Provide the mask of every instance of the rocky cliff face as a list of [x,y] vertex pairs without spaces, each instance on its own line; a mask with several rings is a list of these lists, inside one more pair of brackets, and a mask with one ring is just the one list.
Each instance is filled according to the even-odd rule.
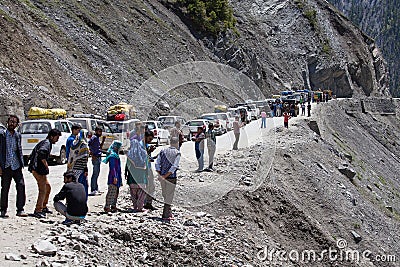
[[370,0],[366,1],[356,0],[328,0],[333,4],[352,21],[373,38],[375,39],[378,45],[382,49],[383,54],[389,65],[390,77],[390,89],[393,95],[398,96],[400,95],[399,67],[400,49],[399,42],[400,38],[400,34],[398,30],[398,26],[400,21],[400,9],[398,4],[395,0],[387,1],[380,1]]
[[[9,98],[21,99],[26,111],[33,105],[45,107],[64,107],[70,112],[93,112],[102,114],[109,105],[125,100],[141,108],[150,105],[159,88],[140,88],[141,84],[151,76],[179,63],[198,61],[208,61],[225,63],[247,74],[259,87],[265,96],[286,88],[304,86],[308,88],[331,88],[339,97],[378,95],[386,95],[388,85],[386,65],[379,51],[371,39],[362,33],[324,1],[232,1],[241,37],[225,36],[214,38],[200,37],[167,1],[130,1],[124,0],[106,1],[72,1],[65,2],[36,0],[14,1],[4,0],[0,5],[0,71],[1,91],[6,91]],[[197,97],[213,98],[228,104],[237,100],[237,95],[224,93],[223,86],[198,85],[195,93],[182,86],[171,89],[174,93],[166,95],[171,99],[178,99],[180,103]]]

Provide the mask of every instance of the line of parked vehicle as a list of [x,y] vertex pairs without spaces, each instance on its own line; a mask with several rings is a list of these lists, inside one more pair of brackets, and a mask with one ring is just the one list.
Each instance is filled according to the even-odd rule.
[[[80,124],[85,132],[88,139],[90,139],[94,133],[96,127],[102,128],[105,139],[103,149],[107,150],[113,140],[119,140],[123,142],[122,150],[129,150],[129,136],[138,119],[132,119],[116,121],[107,121],[98,116],[91,114],[74,114],[72,117],[63,119],[33,119],[22,122],[18,129],[21,134],[22,140],[22,148],[25,161],[26,161],[35,145],[41,140],[45,139],[50,129],[55,128],[61,131],[62,135],[57,143],[53,145],[51,157],[55,159],[58,164],[65,164],[67,160],[66,157],[66,140],[70,136],[72,125],[76,123]],[[241,103],[229,108],[222,106],[216,106],[214,113],[206,113],[201,115],[193,120],[187,121],[181,116],[161,116],[154,120],[150,120],[142,122],[155,134],[153,141],[156,145],[169,144],[170,129],[174,127],[176,122],[180,122],[182,132],[187,140],[191,140],[193,136],[197,131],[198,127],[208,128],[209,123],[213,123],[217,135],[221,135],[233,129],[233,122],[236,115],[245,117],[246,123],[259,117],[259,105],[255,103]]]

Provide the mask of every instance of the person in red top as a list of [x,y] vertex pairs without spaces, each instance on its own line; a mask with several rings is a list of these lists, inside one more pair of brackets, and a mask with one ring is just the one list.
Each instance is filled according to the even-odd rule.
[[284,112],[283,117],[284,115],[284,127],[288,128],[288,124],[289,120],[291,117],[288,112]]

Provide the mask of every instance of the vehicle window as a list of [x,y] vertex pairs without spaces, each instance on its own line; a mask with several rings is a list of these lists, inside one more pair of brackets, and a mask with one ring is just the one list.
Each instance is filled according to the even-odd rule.
[[83,129],[87,129],[87,124],[86,120],[82,119],[75,119],[71,120],[73,123],[77,123],[80,124]]
[[154,122],[146,122],[146,126],[147,125],[149,130],[153,130],[156,129],[156,126]]
[[62,129],[61,132],[69,133],[71,132],[67,122],[61,122]]
[[122,133],[124,129],[124,124],[120,122],[113,122],[109,123],[109,125],[110,127],[114,133]]
[[113,133],[113,132],[108,124],[104,123],[103,124],[103,130],[107,133]]
[[58,131],[62,131],[62,127],[60,122],[55,122],[55,129],[60,130]]
[[175,122],[174,123],[174,118],[172,117],[161,117],[160,120],[163,124],[174,124]]
[[46,134],[50,131],[51,127],[50,123],[48,122],[27,122],[22,124],[20,128],[20,133],[23,134]]
[[203,122],[201,121],[190,121],[188,125],[191,126],[203,126]]
[[159,122],[157,122],[156,125],[157,128],[162,128],[161,123]]
[[95,131],[95,129],[97,126],[96,120],[92,120],[90,121],[91,125],[91,130],[94,131]]
[[217,119],[217,115],[205,115],[200,118],[202,118],[214,120]]

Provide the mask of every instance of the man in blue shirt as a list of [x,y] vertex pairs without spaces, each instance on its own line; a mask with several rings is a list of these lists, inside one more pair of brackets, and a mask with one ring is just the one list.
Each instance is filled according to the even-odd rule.
[[72,133],[68,138],[66,142],[66,157],[68,161],[70,150],[70,149],[74,141],[78,135],[80,131],[82,128],[80,124],[74,124],[71,129],[72,131]]
[[98,187],[98,183],[97,183],[100,172],[101,157],[102,153],[101,150],[105,140],[105,135],[102,139],[101,144],[100,142],[100,138],[102,135],[102,128],[96,127],[95,130],[95,134],[93,135],[88,143],[91,157],[92,157],[93,171],[93,173],[91,179],[91,191],[90,195],[97,195],[100,193]]
[[27,215],[24,211],[25,201],[26,203],[25,186],[22,170],[24,164],[21,143],[21,135],[17,132],[15,130],[19,123],[19,118],[14,115],[10,115],[7,122],[7,129],[0,132],[0,165],[1,187],[1,192],[0,217],[4,218],[8,217],[7,213],[8,203],[8,195],[12,178],[16,184],[17,198],[16,202],[17,210],[17,216],[26,217]]

